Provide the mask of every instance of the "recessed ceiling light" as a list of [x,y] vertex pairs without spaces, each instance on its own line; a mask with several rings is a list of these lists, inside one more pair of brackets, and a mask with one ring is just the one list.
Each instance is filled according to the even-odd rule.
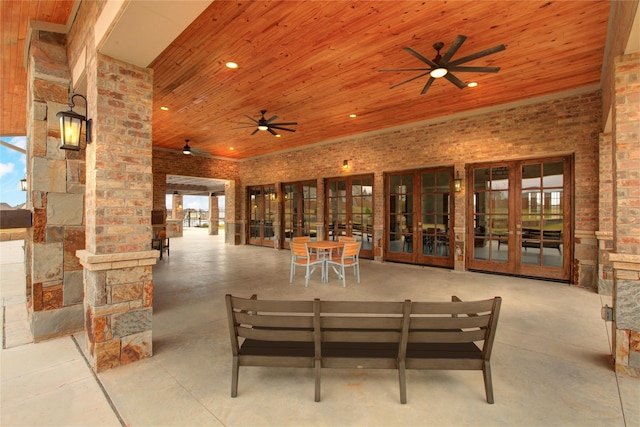
[[355,114],[350,114],[349,117],[351,118],[355,118],[358,116]]
[[470,82],[466,85],[469,87],[477,87],[478,85],[478,83],[476,82]]
[[234,62],[228,62],[227,61],[226,66],[231,69],[236,69],[238,68],[238,64]]
[[281,135],[280,134],[276,134],[275,137],[281,137]]
[[164,111],[168,111],[169,109],[169,108],[165,106],[161,106],[160,109]]

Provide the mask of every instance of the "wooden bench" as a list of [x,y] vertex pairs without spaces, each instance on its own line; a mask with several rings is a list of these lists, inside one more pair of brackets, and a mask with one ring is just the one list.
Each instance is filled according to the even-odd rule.
[[314,368],[315,372],[315,401],[320,401],[321,368],[381,368],[399,370],[400,402],[406,404],[406,369],[465,370],[483,370],[487,403],[494,403],[491,377],[490,360],[501,301],[500,297],[486,300],[464,302],[453,296],[451,302],[414,302],[322,301],[318,299],[311,301],[259,300],[255,295],[248,299],[225,295],[232,350],[232,373],[231,396],[237,397],[239,366],[292,367]]

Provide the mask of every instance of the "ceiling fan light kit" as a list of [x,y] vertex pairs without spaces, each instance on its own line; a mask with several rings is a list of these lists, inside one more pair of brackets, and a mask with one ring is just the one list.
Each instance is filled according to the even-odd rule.
[[452,73],[457,72],[496,73],[500,71],[500,67],[461,66],[462,64],[505,50],[506,46],[502,44],[453,61],[451,59],[467,38],[465,35],[458,35],[443,56],[439,52],[444,46],[444,42],[433,43],[433,47],[436,51],[436,55],[432,61],[410,47],[402,48],[407,52],[428,65],[428,68],[413,68],[391,69],[378,70],[383,72],[419,71],[421,74],[391,86],[392,89],[399,86],[428,75],[429,77],[420,94],[425,94],[435,80],[443,77],[459,88],[474,87],[478,85],[465,84]]
[[276,137],[280,137],[280,134],[276,131],[278,130],[282,131],[295,132],[295,129],[291,129],[282,126],[294,126],[298,124],[297,122],[275,122],[278,118],[277,114],[266,120],[265,116],[267,110],[261,110],[261,118],[256,120],[252,117],[248,115],[244,116],[253,122],[251,123],[240,123],[246,125],[248,127],[252,127],[256,126],[256,129],[250,134],[253,135],[260,131],[267,131]]
[[188,155],[192,154],[191,153],[191,148],[189,145],[189,139],[186,139],[185,141],[185,145],[183,148],[183,154]]

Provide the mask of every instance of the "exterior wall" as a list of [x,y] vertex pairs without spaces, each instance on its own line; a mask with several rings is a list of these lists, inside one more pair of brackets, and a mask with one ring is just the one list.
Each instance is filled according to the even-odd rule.
[[[27,230],[25,241],[26,257],[26,291],[30,322],[34,340],[38,341],[83,330],[83,299],[82,268],[75,256],[76,250],[83,248],[85,242],[84,229],[83,203],[85,162],[83,153],[60,150],[60,134],[56,112],[69,110],[69,89],[70,77],[65,48],[65,35],[35,30],[30,47],[28,64],[27,169],[28,188],[27,207],[33,212],[33,226]],[[75,111],[80,111],[85,106],[79,105]]]
[[613,115],[614,131],[614,155],[613,159],[615,200],[613,213],[614,249],[608,256],[613,265],[614,277],[613,301],[614,309],[614,354],[616,371],[628,375],[640,377],[640,289],[640,112],[640,52],[616,58],[615,65],[615,107]]
[[[383,257],[381,233],[383,228],[384,210],[382,181],[384,172],[435,166],[451,165],[461,172],[466,164],[499,160],[539,157],[573,153],[575,161],[574,219],[575,237],[574,283],[596,290],[597,264],[597,243],[594,232],[598,229],[598,168],[601,103],[599,92],[590,92],[560,99],[444,121],[413,125],[316,145],[312,147],[244,161],[238,165],[243,187],[241,194],[246,194],[246,186],[340,176],[346,174],[341,167],[344,159],[350,160],[348,174],[374,173],[376,202],[374,214],[375,244],[374,250],[377,258]],[[465,219],[463,205],[457,204],[455,234],[464,241]],[[459,269],[462,261],[456,256],[456,265]]]
[[605,295],[612,295],[613,289],[613,271],[611,263],[608,260],[608,255],[613,249],[613,236],[614,208],[613,203],[614,199],[613,182],[613,147],[611,134],[602,134],[600,138],[599,184],[599,230],[596,234],[598,241],[598,279],[597,281],[598,293]]

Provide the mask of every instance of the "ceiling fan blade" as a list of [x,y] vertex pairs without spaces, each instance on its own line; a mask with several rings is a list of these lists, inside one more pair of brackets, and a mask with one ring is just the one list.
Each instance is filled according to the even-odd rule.
[[442,58],[442,59],[445,63],[449,61],[461,46],[467,38],[466,36],[462,35],[458,35]]
[[505,50],[506,46],[502,44],[476,53],[450,62],[449,65],[450,67],[459,65],[476,59],[496,53]]
[[422,94],[426,93],[429,88],[435,80],[435,78],[431,77],[429,79],[423,88],[421,92],[421,94]]
[[277,132],[275,132],[270,126],[267,130],[273,135],[276,136],[274,135],[278,135]]
[[273,127],[286,125],[284,126],[297,125],[299,124],[296,122],[282,122],[280,123],[271,123],[270,126]]
[[267,120],[267,124],[268,124],[277,119],[279,118],[277,117],[279,116],[275,115],[273,116]]
[[258,120],[257,120],[252,117],[245,114],[245,118],[246,117],[255,123],[258,124]]
[[390,86],[390,89],[392,89],[401,85],[428,75],[431,72],[429,71],[409,79],[394,85]]
[[269,128],[270,129],[276,129],[285,131],[294,132],[295,132],[295,129],[290,129],[278,126],[271,125]]
[[444,76],[444,77],[459,88],[462,89],[466,87],[467,85],[456,77],[451,73],[449,73]]
[[392,72],[411,71],[430,71],[434,68],[404,68],[400,69],[387,69],[379,70],[379,72]]
[[499,72],[500,68],[501,67],[472,67],[458,66],[456,67],[449,67],[449,71],[456,72],[467,72],[488,73],[495,73]]
[[256,128],[251,134],[252,135],[256,134],[256,133],[260,130]]
[[412,55],[434,68],[438,68],[439,67],[436,63],[429,59],[425,57],[411,48],[409,47],[404,47],[403,49]]

